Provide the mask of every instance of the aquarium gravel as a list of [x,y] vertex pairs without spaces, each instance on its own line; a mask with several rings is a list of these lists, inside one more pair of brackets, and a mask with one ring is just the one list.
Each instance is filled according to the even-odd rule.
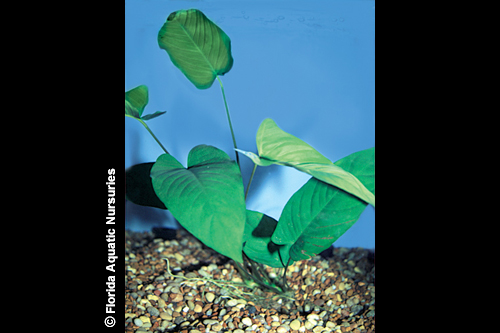
[[[211,332],[312,332],[316,333],[323,332],[375,332],[375,258],[374,251],[361,248],[335,248],[309,260],[296,262],[287,269],[287,282],[293,291],[283,295],[235,286],[242,283],[241,277],[229,259],[206,247],[182,228],[176,231],[158,230],[154,232],[126,232],[125,273],[125,332],[177,332],[188,333]],[[268,268],[270,276],[276,276],[280,270]]]

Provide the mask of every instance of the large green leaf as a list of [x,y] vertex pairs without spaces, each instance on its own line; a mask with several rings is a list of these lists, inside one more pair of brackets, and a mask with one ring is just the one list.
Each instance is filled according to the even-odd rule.
[[243,239],[244,243],[243,251],[251,259],[257,262],[273,267],[285,267],[289,258],[290,245],[285,245],[283,246],[277,245],[271,241],[271,237],[278,223],[275,219],[259,212],[247,210],[247,217]]
[[160,48],[165,49],[169,55],[171,60],[198,89],[207,89],[212,85],[217,75],[223,75],[231,70],[233,63],[233,59],[231,53],[231,42],[228,36],[215,24],[210,20],[200,11],[195,9],[177,11],[170,14],[166,22],[160,30],[158,37],[158,41]]
[[151,162],[149,163],[143,163],[132,166],[126,170],[126,199],[136,204],[144,206],[154,207],[162,209],[167,209],[161,200],[157,196],[153,188],[150,172],[155,162]]
[[188,169],[184,168],[172,155],[164,154],[158,158],[151,171],[151,176],[154,189],[157,195],[183,227],[184,227],[206,245],[238,262],[242,262],[242,247],[246,216],[243,184],[239,168],[235,162],[231,160],[226,153],[212,146],[201,145],[192,149],[188,156]]
[[352,174],[332,162],[321,154],[308,144],[294,136],[281,130],[272,119],[267,119],[262,122],[259,128],[257,135],[257,145],[259,156],[253,153],[244,151],[237,149],[237,150],[253,160],[254,163],[261,166],[267,166],[271,164],[278,164],[293,167],[301,171],[309,174],[316,178],[346,191],[375,206],[375,196]]
[[[305,185],[294,194],[286,204],[272,237],[273,242],[280,245],[291,245],[290,256],[294,261],[308,259],[326,249],[351,227],[359,218],[367,203],[348,193],[315,178],[311,178]],[[375,148],[370,148],[350,155],[336,162],[335,164],[352,173],[371,191],[375,193]]]
[[125,116],[136,119],[140,121],[144,121],[152,119],[162,115],[166,113],[166,111],[158,111],[153,114],[142,116],[145,108],[149,101],[148,90],[147,86],[142,85],[125,92]]

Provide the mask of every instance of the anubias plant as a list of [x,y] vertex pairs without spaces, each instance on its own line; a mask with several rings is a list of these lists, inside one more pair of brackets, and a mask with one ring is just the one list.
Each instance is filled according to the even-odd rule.
[[[356,152],[333,163],[305,142],[279,128],[272,119],[265,119],[261,124],[256,135],[257,153],[241,150],[237,146],[222,82],[219,78],[232,68],[231,42],[228,36],[199,10],[191,9],[172,12],[158,34],[158,45],[167,52],[173,64],[199,89],[209,89],[217,78],[220,85],[235,150],[236,162],[220,149],[206,145],[195,146],[189,153],[186,168],[167,151],[145,122],[166,113],[159,111],[143,117],[143,112],[148,102],[148,88],[142,85],[125,93],[125,115],[141,122],[165,152],[154,162],[135,165],[126,171],[126,198],[134,203],[169,210],[179,223],[207,246],[232,259],[246,284],[251,287],[259,286],[281,293],[287,290],[285,275],[287,267],[295,261],[307,260],[329,247],[357,221],[367,205],[375,206],[375,148]],[[246,209],[245,199],[257,166],[264,167],[275,164],[297,169],[312,176],[287,202],[278,221],[263,213]],[[255,164],[245,193],[239,165],[238,152],[250,158]],[[271,280],[263,265],[284,269],[283,280]]]

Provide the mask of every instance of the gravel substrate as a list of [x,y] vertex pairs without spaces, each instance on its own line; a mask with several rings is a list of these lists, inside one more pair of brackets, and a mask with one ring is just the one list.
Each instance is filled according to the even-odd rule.
[[[126,232],[125,281],[125,332],[176,332],[189,333],[212,332],[279,332],[337,332],[375,332],[375,275],[374,252],[361,248],[336,248],[312,259],[295,263],[287,269],[287,280],[292,291],[283,296],[242,287],[235,288],[220,282],[213,283],[208,280],[226,280],[236,284],[241,283],[241,277],[231,261],[206,247],[184,230],[176,230],[170,238],[166,233],[161,234]],[[278,270],[269,268],[270,276],[279,274]],[[167,262],[172,273],[176,278],[168,273]]]

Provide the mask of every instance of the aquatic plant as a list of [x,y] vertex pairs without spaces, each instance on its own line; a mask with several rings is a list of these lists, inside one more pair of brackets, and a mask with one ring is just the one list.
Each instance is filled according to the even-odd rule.
[[[232,160],[227,153],[213,146],[201,145],[194,147],[189,153],[186,168],[167,151],[145,122],[165,114],[159,111],[143,117],[143,112],[149,100],[148,88],[142,85],[125,93],[125,116],[137,119],[149,132],[165,152],[154,162],[135,165],[127,170],[127,199],[138,204],[169,210],[180,224],[207,246],[233,260],[247,286],[252,287],[259,286],[281,293],[287,291],[286,268],[295,261],[310,259],[329,247],[356,222],[368,204],[375,206],[375,148],[356,152],[333,163],[304,141],[280,129],[272,119],[265,119],[261,124],[256,135],[257,153],[238,149],[222,82],[219,78],[231,70],[233,63],[230,38],[198,9],[176,11],[170,14],[158,35],[159,46],[167,52],[173,64],[199,89],[209,89],[217,78],[221,88],[237,161]],[[297,169],[312,176],[287,202],[278,221],[263,213],[246,209],[245,201],[257,166],[264,167],[275,164]],[[254,161],[254,167],[245,193],[240,169],[238,152]],[[264,265],[284,269],[282,281],[270,279]]]

